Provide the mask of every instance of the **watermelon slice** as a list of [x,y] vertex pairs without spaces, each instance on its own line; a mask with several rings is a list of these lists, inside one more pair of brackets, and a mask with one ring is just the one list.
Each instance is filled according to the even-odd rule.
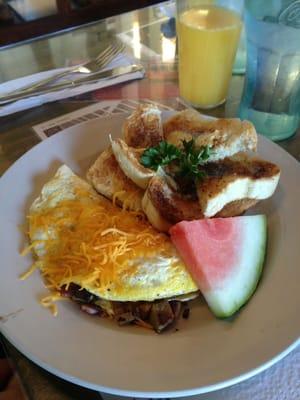
[[226,218],[205,219],[192,221],[182,221],[173,226],[169,231],[173,242],[191,275],[201,291],[213,313],[218,317],[223,318],[231,316],[251,297],[255,290],[262,272],[266,249],[267,235],[267,224],[265,215],[257,215],[253,216],[246,216]]

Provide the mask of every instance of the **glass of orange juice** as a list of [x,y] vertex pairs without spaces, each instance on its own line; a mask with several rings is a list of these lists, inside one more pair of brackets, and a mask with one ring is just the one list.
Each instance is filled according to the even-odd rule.
[[239,41],[242,24],[242,20],[239,12],[241,0],[224,0],[177,0],[177,30],[179,61],[179,84],[180,96],[193,107],[206,109],[213,108],[225,102],[231,77],[233,64]]

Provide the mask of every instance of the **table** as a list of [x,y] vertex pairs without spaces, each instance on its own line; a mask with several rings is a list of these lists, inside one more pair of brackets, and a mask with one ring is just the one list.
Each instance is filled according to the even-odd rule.
[[[178,92],[177,80],[176,43],[170,18],[174,10],[174,1],[168,1],[148,8],[109,18],[82,27],[0,51],[0,81],[5,81],[48,69],[70,65],[98,54],[100,46],[104,46],[116,34],[126,45],[126,51],[140,60],[148,71],[145,79],[101,90],[74,98],[46,105],[10,116],[1,119],[0,130],[0,175],[25,152],[41,140],[30,127],[34,125],[102,100],[113,99],[141,99],[146,98],[165,103],[176,108]],[[34,400],[53,400],[101,399],[101,394],[67,383],[53,376],[35,365],[18,352],[15,348],[5,341],[6,348],[22,381],[28,398]],[[208,112],[211,116],[222,117],[235,117],[240,99],[244,80],[243,75],[234,75],[226,104]],[[300,130],[292,138],[278,143],[300,162]],[[259,378],[254,377],[250,380],[257,383]],[[208,395],[207,399],[214,399]]]

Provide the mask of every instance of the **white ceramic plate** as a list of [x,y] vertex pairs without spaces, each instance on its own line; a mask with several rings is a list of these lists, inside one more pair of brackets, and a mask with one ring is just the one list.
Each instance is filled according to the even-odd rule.
[[279,187],[274,196],[254,209],[253,213],[264,213],[268,216],[269,234],[268,253],[262,280],[253,298],[232,322],[218,320],[212,315],[205,304],[200,302],[192,308],[190,319],[181,321],[177,332],[160,335],[135,327],[118,327],[115,323],[86,315],[70,302],[59,302],[59,314],[56,318],[38,304],[38,299],[47,292],[37,272],[24,282],[18,280],[19,275],[27,269],[32,257],[20,257],[19,252],[24,244],[24,237],[18,226],[23,223],[30,203],[38,194],[42,186],[53,174],[59,165],[66,162],[75,172],[84,176],[86,169],[108,143],[108,134],[119,136],[124,116],[116,116],[98,121],[93,121],[75,128],[71,128],[37,145],[14,164],[0,180],[0,252],[1,256],[0,273],[0,313],[1,317],[11,314],[7,319],[0,319],[0,330],[19,350],[36,363],[51,372],[74,383],[105,392],[136,397],[167,397],[184,396],[212,391],[239,382],[265,369],[296,347],[300,331],[299,308],[300,254],[299,250],[300,204],[300,167],[298,162],[276,145],[263,138],[259,138],[259,153],[263,157],[279,164],[283,170]]

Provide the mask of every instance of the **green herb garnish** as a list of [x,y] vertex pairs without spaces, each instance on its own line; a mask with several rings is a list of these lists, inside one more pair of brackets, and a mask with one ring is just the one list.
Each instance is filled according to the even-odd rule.
[[152,169],[156,171],[159,166],[164,166],[169,164],[173,161],[179,159],[181,155],[181,151],[175,146],[165,141],[161,141],[157,146],[146,149],[143,153],[140,160],[141,164],[146,167]]
[[189,141],[183,140],[183,147],[182,156],[180,159],[177,173],[176,176],[183,177],[190,180],[197,180],[201,179],[205,176],[205,172],[199,168],[201,166],[207,161],[210,155],[210,150],[208,146],[202,147],[198,149],[196,147],[193,139]]
[[156,171],[159,166],[166,166],[172,163],[173,171],[175,171],[175,176],[186,179],[190,181],[201,179],[206,175],[200,168],[208,159],[210,155],[210,150],[208,146],[197,148],[193,139],[189,141],[182,140],[183,148],[181,149],[165,141],[160,142],[157,146],[146,149],[142,155],[140,161],[142,165]]

